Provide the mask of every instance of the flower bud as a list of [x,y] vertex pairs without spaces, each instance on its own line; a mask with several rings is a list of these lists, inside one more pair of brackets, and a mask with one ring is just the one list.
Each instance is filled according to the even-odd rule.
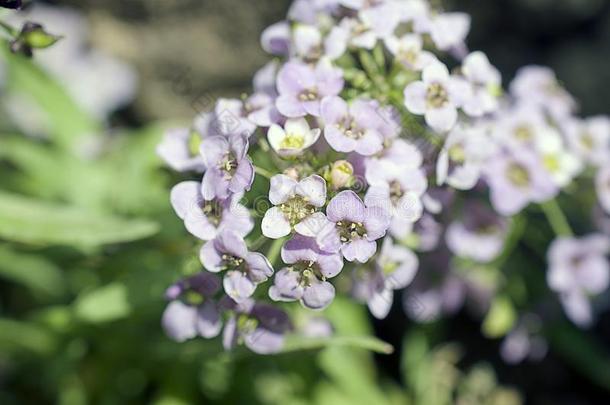
[[297,181],[300,179],[300,176],[298,168],[294,167],[290,167],[285,170],[284,170],[283,174]]
[[33,49],[42,49],[47,48],[53,45],[63,37],[50,34],[45,31],[42,25],[31,22],[26,22],[23,26],[19,34],[10,44],[10,48],[13,53],[21,53],[27,56],[32,56]]
[[330,181],[332,186],[336,189],[340,189],[345,187],[349,187],[353,182],[353,176],[354,170],[352,165],[348,161],[344,160],[340,160],[333,163],[331,167],[330,176]]

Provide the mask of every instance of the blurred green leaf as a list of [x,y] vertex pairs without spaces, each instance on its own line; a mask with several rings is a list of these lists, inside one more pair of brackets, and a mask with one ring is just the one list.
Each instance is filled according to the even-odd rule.
[[101,126],[79,107],[59,84],[31,60],[23,56],[10,53],[8,47],[4,46],[0,48],[7,63],[9,80],[8,85],[9,91],[25,93],[31,96],[47,114],[51,125],[52,139],[66,150],[75,151],[81,144],[74,139],[93,135],[100,132]]
[[304,350],[320,349],[326,347],[348,347],[364,349],[383,354],[390,354],[394,351],[392,345],[372,336],[346,336],[337,335],[327,338],[313,338],[298,336],[292,336],[287,339],[282,352],[290,352]]
[[484,335],[490,338],[498,338],[503,336],[511,330],[517,318],[517,313],[510,299],[504,295],[499,295],[492,301],[491,306],[482,324],[482,331]]
[[65,282],[62,271],[54,264],[46,259],[42,256],[26,254],[15,251],[8,246],[0,246],[0,277],[21,284],[37,293],[41,293],[52,296],[60,296],[65,290]]
[[107,244],[134,241],[154,235],[158,230],[158,225],[148,220],[129,220],[107,215],[92,213],[78,208],[51,204],[4,192],[0,192],[0,238],[28,244],[53,245],[68,245],[86,248],[94,247]]
[[112,321],[127,317],[131,312],[131,307],[128,301],[128,291],[125,285],[118,283],[112,283],[83,295],[75,302],[75,313],[78,318],[84,321],[92,323],[100,323]]
[[57,343],[54,335],[44,328],[32,323],[0,318],[0,352],[6,353],[24,351],[39,355],[46,355],[54,352]]

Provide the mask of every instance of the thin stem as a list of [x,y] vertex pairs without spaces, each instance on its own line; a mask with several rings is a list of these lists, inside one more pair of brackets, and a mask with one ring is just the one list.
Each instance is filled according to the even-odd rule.
[[540,204],[540,206],[547,219],[553,230],[557,236],[574,236],[573,232],[566,217],[561,208],[555,199],[553,199],[544,203]]
[[8,24],[0,20],[0,27],[4,29],[11,37],[15,37],[18,35],[18,31],[15,28]]
[[273,176],[274,174],[265,169],[262,168],[258,166],[254,166],[255,172],[260,175],[270,180]]
[[270,263],[274,264],[278,259],[280,255],[281,249],[286,239],[286,238],[275,239],[274,241],[269,248],[266,255]]

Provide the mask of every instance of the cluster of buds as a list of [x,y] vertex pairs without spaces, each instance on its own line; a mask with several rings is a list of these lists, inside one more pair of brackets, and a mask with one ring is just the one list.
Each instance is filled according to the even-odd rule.
[[[199,115],[190,128],[169,131],[158,147],[158,154],[176,171],[204,175],[176,185],[171,194],[172,205],[190,233],[204,241],[200,254],[203,279],[220,272],[223,282],[214,281],[213,291],[173,286],[163,324],[177,341],[198,336],[217,336],[225,319],[225,347],[241,342],[260,354],[280,350],[283,336],[292,330],[283,302],[299,301],[306,309],[322,310],[332,303],[340,285],[356,299],[367,304],[373,316],[384,319],[392,307],[394,292],[402,289],[406,314],[418,321],[429,321],[444,312],[457,310],[472,291],[487,307],[494,292],[472,287],[472,279],[455,270],[455,263],[472,267],[493,262],[510,247],[507,236],[516,216],[532,203],[550,202],[588,167],[600,168],[597,183],[602,207],[610,208],[610,168],[602,169],[610,152],[610,125],[607,118],[578,119],[574,115],[575,103],[547,67],[522,68],[508,91],[503,93],[500,74],[481,51],[469,52],[465,42],[470,25],[469,15],[439,11],[423,0],[295,0],[286,19],[266,29],[261,38],[263,49],[277,57],[254,76],[252,95],[238,99],[219,99],[212,111]],[[552,272],[551,288],[561,291],[580,285],[588,295],[606,289],[607,268],[600,265],[594,274],[606,284],[588,290],[588,282],[563,281],[589,276],[576,268],[588,258],[580,258]],[[595,258],[601,258],[599,249],[588,249]],[[421,255],[431,252],[428,262],[422,262]],[[348,283],[336,283],[337,277],[347,277]]]

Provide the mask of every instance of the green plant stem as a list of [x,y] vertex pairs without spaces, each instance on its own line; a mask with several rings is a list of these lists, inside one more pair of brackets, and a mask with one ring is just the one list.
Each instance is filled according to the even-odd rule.
[[569,237],[574,235],[574,234],[565,215],[561,209],[561,208],[555,199],[554,199],[547,202],[540,204],[541,208],[553,230],[557,236],[565,236]]
[[287,238],[279,238],[281,239],[276,239],[271,245],[268,250],[266,255],[270,263],[274,264],[278,259],[280,255],[281,249],[286,239]]
[[254,166],[255,172],[260,175],[268,179],[272,179],[270,178],[273,177],[273,173],[269,172],[269,171],[258,166]]

